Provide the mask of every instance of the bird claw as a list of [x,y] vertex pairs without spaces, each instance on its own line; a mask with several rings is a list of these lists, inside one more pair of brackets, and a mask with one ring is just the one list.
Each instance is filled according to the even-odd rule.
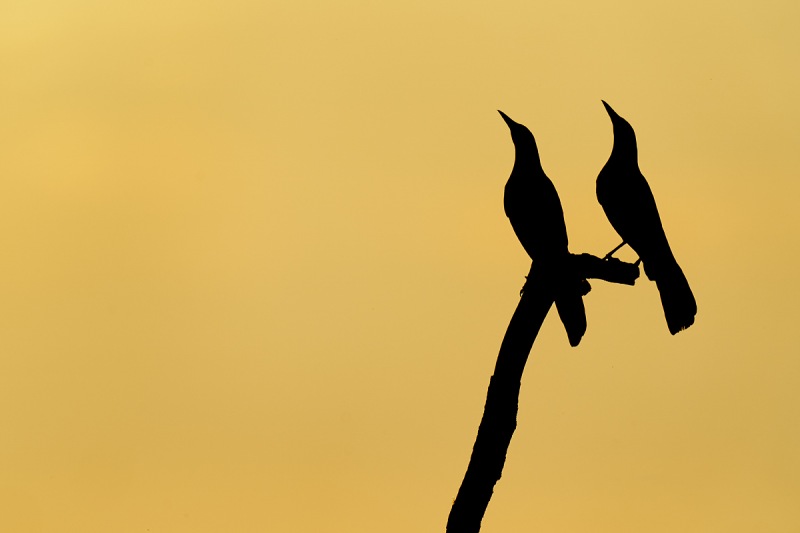
[[627,244],[624,240],[620,245],[617,246],[604,256],[603,260],[608,260],[612,258],[614,253]]

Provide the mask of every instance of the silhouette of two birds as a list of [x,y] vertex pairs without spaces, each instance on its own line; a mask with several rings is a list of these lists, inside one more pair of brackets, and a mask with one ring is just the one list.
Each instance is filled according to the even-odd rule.
[[[697,309],[695,300],[687,281],[672,253],[662,226],[654,198],[646,180],[639,170],[636,140],[633,128],[603,101],[612,122],[614,130],[614,144],[610,158],[597,177],[597,198],[612,226],[623,239],[623,243],[609,253],[606,259],[627,243],[637,253],[649,279],[656,282],[669,330],[673,334],[692,326]],[[582,296],[589,292],[588,282],[572,271],[563,211],[556,189],[542,168],[535,140],[528,128],[499,111],[510,130],[515,147],[515,163],[505,188],[504,203],[505,211],[520,242],[550,286],[558,313],[565,328],[571,346],[577,346],[586,330],[586,319]]]

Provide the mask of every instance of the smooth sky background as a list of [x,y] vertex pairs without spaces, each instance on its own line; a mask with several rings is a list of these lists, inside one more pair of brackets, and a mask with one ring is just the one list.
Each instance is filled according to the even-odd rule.
[[481,531],[793,533],[800,530],[800,368],[796,338],[798,329],[800,82],[800,4],[791,1],[551,2],[181,1],[155,3],[33,0],[0,3],[0,530],[19,532],[442,532],[470,454],[495,358],[530,264],[502,211],[503,187],[513,164],[513,145],[497,108],[530,127],[539,144],[543,166],[560,192],[573,251],[602,255],[619,242],[595,198],[595,179],[612,148],[612,126],[599,100],[606,100],[637,129],[642,169],[656,196],[668,237],[697,297],[699,312],[694,327],[672,338],[667,330],[654,284],[641,280],[634,288],[595,282],[586,300],[589,327],[580,347],[571,350],[555,314],[549,316],[534,346],[524,377],[516,435]]

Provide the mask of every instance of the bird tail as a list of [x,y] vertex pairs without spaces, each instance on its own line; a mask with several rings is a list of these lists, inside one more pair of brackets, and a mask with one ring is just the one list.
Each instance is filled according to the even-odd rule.
[[571,284],[559,293],[555,299],[555,304],[558,314],[567,333],[569,342],[572,347],[576,347],[580,342],[587,329],[587,322],[585,309],[582,297],[590,290],[589,283],[584,280],[580,280],[580,282],[575,284]]
[[661,266],[657,275],[654,280],[659,291],[663,308],[669,331],[673,335],[689,327],[694,323],[697,307],[695,299],[685,276],[677,262],[673,260],[669,263]]

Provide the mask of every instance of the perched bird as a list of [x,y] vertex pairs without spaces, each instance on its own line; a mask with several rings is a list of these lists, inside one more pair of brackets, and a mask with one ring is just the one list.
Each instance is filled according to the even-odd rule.
[[536,267],[551,287],[556,308],[567,333],[570,345],[577,346],[586,330],[586,316],[582,298],[589,290],[588,282],[571,273],[567,234],[562,207],[556,189],[542,168],[535,139],[527,127],[514,121],[501,111],[499,112],[509,128],[515,147],[515,162],[504,191],[504,207],[515,233]]
[[660,296],[669,331],[672,335],[693,325],[697,309],[696,302],[685,275],[679,266],[669,246],[653,195],[647,181],[639,169],[636,138],[632,126],[603,101],[613,125],[614,143],[610,158],[599,174],[596,183],[597,198],[611,224],[623,240],[622,244],[610,252],[606,257],[610,257],[616,250],[627,244],[637,253],[648,278],[656,283]]

